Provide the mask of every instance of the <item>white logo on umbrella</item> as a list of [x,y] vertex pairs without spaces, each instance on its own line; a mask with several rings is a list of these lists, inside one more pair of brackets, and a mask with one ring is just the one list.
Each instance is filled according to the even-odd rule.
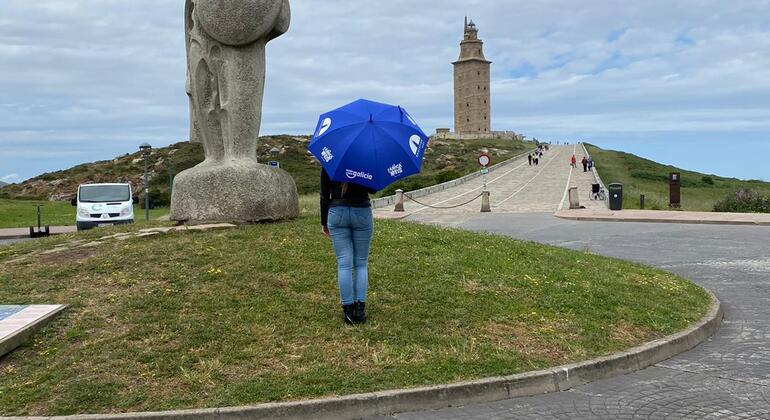
[[347,169],[346,172],[346,177],[350,179],[363,178],[363,179],[372,180],[373,178],[374,177],[370,174],[362,171],[357,171],[349,169]]
[[331,151],[328,147],[324,147],[321,152],[321,155],[324,161],[328,163],[329,162],[334,158],[334,156]]
[[416,135],[412,135],[409,140],[409,144],[412,151],[415,156],[417,156],[422,142],[422,138],[420,136]]
[[403,167],[402,163],[397,163],[399,164],[393,164],[390,168],[389,166],[388,171],[391,176],[391,177],[395,177],[403,173]]
[[326,133],[331,126],[332,122],[332,119],[328,117],[324,119],[318,132],[317,137],[319,137]]

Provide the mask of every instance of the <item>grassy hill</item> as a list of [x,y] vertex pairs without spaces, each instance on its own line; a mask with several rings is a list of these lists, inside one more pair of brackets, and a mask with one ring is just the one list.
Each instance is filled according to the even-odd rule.
[[669,197],[668,177],[670,172],[681,172],[681,193],[682,209],[692,211],[712,211],[716,202],[741,189],[753,190],[765,195],[770,195],[770,183],[757,180],[742,180],[685,170],[669,165],[665,165],[624,152],[606,150],[586,143],[586,148],[593,158],[601,177],[605,184],[616,182],[622,183],[624,188],[624,208],[638,209],[640,194],[646,195],[646,209],[668,209]]
[[[73,197],[79,184],[89,182],[130,182],[137,193],[141,190],[143,171],[143,160],[140,152],[118,156],[112,160],[84,164],[65,170],[46,173],[18,184],[10,185],[0,191],[0,198],[36,200],[67,200]],[[488,148],[495,162],[499,162],[534,147],[531,143],[507,140],[432,140],[426,151],[422,173],[403,180],[380,194],[386,195],[398,188],[411,190],[453,179],[478,170],[477,160],[479,149]],[[281,152],[276,159],[295,178],[300,195],[318,191],[320,166],[314,157],[308,154],[306,148],[311,137],[280,135],[261,137],[258,147],[258,157],[261,163],[273,160],[269,151],[275,147]],[[150,194],[156,206],[168,206],[170,177],[201,162],[203,158],[202,145],[185,142],[180,142],[164,148],[153,149],[149,158],[150,178]]]
[[9,184],[2,181],[0,181],[0,188],[2,188],[7,185],[9,185]]

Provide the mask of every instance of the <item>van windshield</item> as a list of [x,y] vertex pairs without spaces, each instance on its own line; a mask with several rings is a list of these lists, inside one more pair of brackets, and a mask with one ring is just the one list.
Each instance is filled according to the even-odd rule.
[[81,186],[79,192],[79,202],[125,202],[130,200],[130,191],[128,185],[96,185],[94,186]]

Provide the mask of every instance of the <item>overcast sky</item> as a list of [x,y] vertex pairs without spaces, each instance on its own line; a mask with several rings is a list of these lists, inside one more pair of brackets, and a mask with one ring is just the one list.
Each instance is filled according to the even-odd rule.
[[[496,0],[386,1],[353,0],[292,0],[292,24],[289,32],[268,45],[268,75],[261,134],[311,134],[320,113],[361,97],[398,104],[408,109],[426,132],[452,125],[452,61],[458,57],[464,15],[469,15],[478,24],[488,60],[492,60],[493,130],[512,130],[547,140],[583,140],[626,150],[695,169],[727,175],[770,180],[770,146],[770,1],[677,0],[653,1]],[[161,146],[187,139],[188,115],[184,84],[183,0],[0,0],[0,180],[15,182],[52,170],[135,151],[142,141]]]

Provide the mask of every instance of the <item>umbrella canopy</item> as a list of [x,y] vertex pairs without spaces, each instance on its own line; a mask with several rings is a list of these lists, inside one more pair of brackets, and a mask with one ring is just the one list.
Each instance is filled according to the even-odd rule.
[[332,180],[359,184],[379,191],[397,180],[419,172],[423,156],[428,143],[428,138],[408,113],[401,107],[360,99],[342,107],[328,112],[320,116],[315,133],[307,149],[320,161]]

